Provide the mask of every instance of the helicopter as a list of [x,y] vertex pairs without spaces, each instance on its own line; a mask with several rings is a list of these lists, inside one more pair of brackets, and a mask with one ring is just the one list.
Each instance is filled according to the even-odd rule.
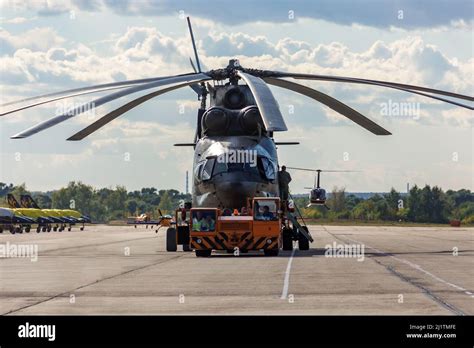
[[313,187],[305,187],[305,189],[310,189],[309,198],[309,204],[305,207],[309,207],[315,205],[323,205],[326,209],[331,210],[326,204],[327,197],[326,194],[326,190],[320,187],[320,178],[321,172],[358,172],[351,170],[331,170],[313,169],[293,167],[287,167],[288,169],[304,171],[316,172],[317,174],[315,177],[315,182]]
[[[277,146],[299,144],[295,142],[286,143],[274,141],[275,132],[289,131],[269,85],[298,93],[319,102],[351,120],[376,136],[392,135],[389,131],[342,102],[322,92],[287,79],[305,80],[368,85],[392,89],[422,96],[472,110],[472,106],[464,104],[461,100],[474,101],[474,97],[432,88],[402,83],[351,77],[286,72],[242,67],[237,59],[231,59],[226,67],[203,72],[201,66],[189,17],[187,19],[195,60],[190,59],[195,72],[170,76],[146,78],[108,83],[66,90],[23,99],[2,104],[2,108],[15,106],[0,112],[1,117],[58,100],[100,92],[111,91],[111,93],[69,110],[37,124],[12,136],[12,140],[27,138],[79,115],[86,110],[97,108],[114,100],[147,90],[152,92],[130,101],[105,115],[67,139],[69,141],[79,141],[89,136],[113,120],[153,98],[178,89],[190,86],[194,90],[201,102],[197,113],[195,135],[192,142],[175,144],[175,146],[188,146],[194,149],[192,207],[214,207],[234,209],[244,208],[248,197],[279,197]],[[313,191],[318,203],[325,202],[325,191],[317,186]]]

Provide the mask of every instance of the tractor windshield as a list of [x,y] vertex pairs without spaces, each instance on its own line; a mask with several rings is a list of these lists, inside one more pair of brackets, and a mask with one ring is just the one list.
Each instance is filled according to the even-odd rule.
[[216,210],[194,210],[192,213],[192,231],[207,231],[211,232],[215,231],[216,217]]
[[278,219],[277,210],[277,205],[275,201],[271,200],[256,200],[254,203],[254,220],[276,220]]

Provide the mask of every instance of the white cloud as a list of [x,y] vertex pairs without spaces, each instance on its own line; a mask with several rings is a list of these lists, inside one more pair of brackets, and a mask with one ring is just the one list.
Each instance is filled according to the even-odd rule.
[[[376,41],[365,50],[355,51],[335,39],[324,44],[316,45],[286,37],[274,42],[264,36],[253,36],[248,33],[217,30],[213,23],[203,22],[200,28],[208,28],[210,34],[198,40],[200,56],[209,69],[224,67],[230,58],[238,57],[244,67],[368,78],[430,86],[471,95],[472,88],[474,57],[466,61],[456,58],[456,52],[446,52],[417,36],[407,37],[390,42]],[[14,35],[6,30],[0,30],[0,39],[7,43],[10,51],[0,59],[2,99],[38,94],[95,83],[103,83],[118,80],[183,73],[190,70],[187,58],[191,53],[188,36],[175,36],[141,25],[130,27],[105,42],[111,49],[100,52],[82,43],[66,42],[52,28],[41,28]],[[178,118],[167,123],[142,119],[143,109],[133,114],[136,120],[119,119],[109,124],[90,138],[90,144],[78,145],[80,155],[67,159],[68,153],[53,157],[41,157],[41,161],[54,161],[55,166],[73,161],[86,169],[98,154],[108,156],[107,165],[115,165],[110,157],[121,159],[123,152],[130,152],[135,160],[143,158],[142,166],[157,158],[174,159],[163,166],[182,172],[190,167],[191,149],[173,148],[172,143],[192,141],[194,134],[194,118]],[[341,153],[351,147],[350,142],[368,142],[371,146],[358,145],[360,153],[373,151],[382,142],[368,137],[368,133],[331,110],[295,93],[272,87],[284,111],[290,130],[287,134],[277,134],[277,140],[299,140],[304,144],[296,157],[289,150],[282,149],[282,161],[295,164],[297,159],[310,158],[318,165],[336,169],[346,165],[340,161]],[[438,102],[383,88],[325,82],[314,82],[299,80],[297,82],[316,88],[337,98],[358,110],[394,133],[401,124],[408,127],[432,124],[438,126],[473,127],[472,113],[466,110],[444,105]],[[377,164],[380,159],[374,155],[360,156],[360,162],[353,160],[350,166],[367,168],[367,175],[356,179],[348,178],[348,188],[385,187],[391,171],[396,172],[400,155],[393,155],[398,145],[384,147],[385,153],[392,151],[392,163]],[[388,118],[380,115],[380,104],[388,99],[399,101],[415,101],[421,103],[420,120],[406,118]],[[39,110],[40,117],[34,112],[8,116],[8,120],[24,123],[26,129],[39,118],[51,116],[46,105]],[[195,99],[185,100],[181,97],[159,110],[163,114],[178,115],[178,105],[185,105],[186,111],[195,110],[198,104]],[[422,169],[410,172],[408,161],[404,170],[397,174],[397,182],[402,183],[410,175],[417,180],[424,180],[431,175]],[[287,115],[286,109],[288,104],[294,104],[298,115]],[[90,121],[85,116],[71,122],[72,126],[81,125]],[[428,163],[423,154],[415,155],[417,163]],[[334,132],[341,132],[337,138],[341,145],[334,145]],[[45,35],[45,39],[34,41],[39,32]],[[83,148],[90,146],[93,150],[93,156]],[[175,179],[170,177],[167,182],[171,188]],[[119,172],[115,177],[115,182],[120,182]],[[432,174],[439,181],[442,174]],[[312,178],[301,177],[300,183]],[[328,185],[337,180],[328,178]],[[312,127],[316,123],[324,127]],[[411,145],[417,145],[412,138]],[[411,147],[405,146],[406,153]],[[347,178],[337,178],[342,182]]]
[[66,40],[57,34],[56,31],[51,28],[35,28],[18,35],[14,35],[5,30],[0,28],[0,54],[12,54],[16,49],[27,48],[34,50],[44,50],[55,45],[59,45]]

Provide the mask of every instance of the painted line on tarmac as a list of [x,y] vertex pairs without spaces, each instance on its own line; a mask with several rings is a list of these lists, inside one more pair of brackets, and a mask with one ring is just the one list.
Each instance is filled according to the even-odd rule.
[[292,252],[288,261],[287,268],[286,267],[284,282],[282,292],[280,299],[284,300],[287,299],[289,286],[289,281],[291,269],[292,262],[296,251],[295,247],[293,245],[293,249]]
[[472,294],[467,290],[462,287],[447,281],[435,275],[424,269],[420,266],[407,260],[391,255],[391,254],[375,248],[368,245],[359,241],[352,239],[348,237],[344,237],[347,239],[353,242],[360,243],[358,244],[363,244],[367,247],[371,249],[376,251],[378,253],[388,256],[405,264],[423,273],[444,284],[454,288],[465,293],[466,295],[471,296]]

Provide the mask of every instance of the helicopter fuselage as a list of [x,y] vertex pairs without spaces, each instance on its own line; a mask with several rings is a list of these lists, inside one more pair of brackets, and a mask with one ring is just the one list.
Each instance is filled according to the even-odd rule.
[[272,138],[265,136],[241,136],[214,136],[201,138],[196,145],[194,158],[193,181],[193,207],[213,207],[235,209],[239,209],[246,206],[247,198],[258,197],[277,197],[279,193],[277,178],[278,171],[276,146]]

